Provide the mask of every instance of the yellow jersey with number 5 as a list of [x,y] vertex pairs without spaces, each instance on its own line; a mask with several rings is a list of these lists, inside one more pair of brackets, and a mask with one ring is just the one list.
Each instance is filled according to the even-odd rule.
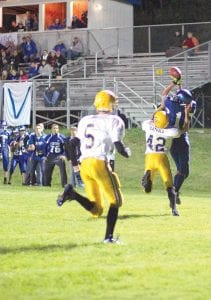
[[87,116],[81,119],[78,126],[77,133],[77,138],[79,138],[81,143],[81,162],[85,158],[94,158],[102,160],[106,160],[108,156],[113,148],[113,143],[118,141],[122,141],[125,133],[125,128],[124,123],[120,117],[118,116],[106,113],[101,113],[99,114]]

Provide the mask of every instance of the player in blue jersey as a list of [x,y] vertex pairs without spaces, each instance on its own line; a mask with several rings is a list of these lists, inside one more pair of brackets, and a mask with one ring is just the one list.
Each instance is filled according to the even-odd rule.
[[[185,113],[185,106],[191,106],[190,110],[190,114],[194,112],[196,107],[196,103],[193,99],[192,93],[189,90],[181,88],[181,78],[173,78],[173,82],[163,91],[163,99],[161,107],[165,109],[168,115],[169,119],[169,127],[177,126],[180,130],[184,125]],[[179,192],[185,179],[189,176],[189,169],[190,145],[189,141],[188,132],[186,132],[176,139],[173,139],[172,144],[170,150],[171,155],[176,165],[177,171],[174,177],[174,184],[175,190],[177,194],[177,203],[180,204],[181,202],[179,195]],[[179,88],[174,96],[170,96],[170,92],[176,87]]]
[[57,124],[53,124],[51,128],[52,133],[46,136],[45,140],[46,142],[46,153],[45,170],[45,174],[44,185],[47,186],[51,186],[52,175],[55,165],[59,166],[61,178],[61,185],[64,187],[67,183],[66,163],[65,162],[66,159],[64,146],[66,138],[63,134],[59,133],[59,127]]
[[[38,124],[37,123],[35,130],[35,132],[31,133],[31,134],[28,141],[28,151],[32,153],[31,158],[30,179],[31,180],[30,184],[33,185],[37,184],[38,185],[43,185],[44,183],[44,173],[46,154],[46,144],[45,137],[46,137],[42,130],[42,127]],[[32,181],[35,176],[35,170],[36,172],[36,180]]]
[[9,164],[9,146],[11,137],[11,133],[10,130],[8,130],[6,121],[2,121],[1,125],[0,136],[0,143],[1,147],[2,161],[4,174],[4,178],[3,183],[6,184],[7,184],[7,180]]
[[27,138],[25,129],[26,128],[21,126],[20,129],[16,128],[13,131],[13,137],[10,143],[10,147],[11,151],[13,154],[11,161],[11,163],[9,173],[9,179],[8,184],[11,184],[11,179],[17,165],[19,165],[19,167],[22,177],[22,184],[25,185],[26,170],[27,160],[27,149],[26,151],[27,143]]

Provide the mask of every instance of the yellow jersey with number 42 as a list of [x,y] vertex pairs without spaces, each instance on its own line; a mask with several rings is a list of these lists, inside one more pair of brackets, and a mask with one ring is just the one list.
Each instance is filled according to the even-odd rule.
[[142,123],[142,130],[145,131],[146,137],[146,152],[144,153],[165,153],[167,150],[167,139],[170,139],[177,138],[181,135],[181,131],[177,128],[166,128],[164,129],[155,127],[155,126],[152,120],[147,120]]
[[79,123],[77,131],[77,138],[79,138],[81,143],[81,162],[85,158],[94,158],[102,160],[106,160],[110,153],[113,148],[113,143],[118,141],[122,141],[125,133],[125,128],[124,123],[120,117],[115,115],[104,113],[106,114],[99,114],[83,117]]

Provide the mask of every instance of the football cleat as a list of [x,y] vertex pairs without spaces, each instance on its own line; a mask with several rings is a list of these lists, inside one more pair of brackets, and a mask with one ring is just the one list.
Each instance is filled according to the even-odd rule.
[[142,179],[142,182],[141,183],[144,188],[144,191],[147,193],[151,192],[152,188],[152,182],[150,178],[151,176],[151,171],[149,170],[147,170],[144,175]]
[[175,207],[173,210],[172,208],[172,215],[175,216],[179,216],[179,213]]
[[105,239],[104,239],[103,243],[106,244],[120,244],[118,245],[122,244],[117,237],[117,239],[116,239],[112,237],[109,238]]
[[75,198],[75,192],[72,185],[71,184],[67,184],[62,195],[58,196],[57,203],[58,206],[62,206],[64,203],[65,202],[68,200],[74,200]]

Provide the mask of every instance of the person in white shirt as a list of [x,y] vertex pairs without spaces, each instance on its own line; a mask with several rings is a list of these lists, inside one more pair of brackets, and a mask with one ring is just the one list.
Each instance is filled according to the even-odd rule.
[[168,158],[167,153],[167,139],[179,138],[181,134],[188,130],[189,121],[188,116],[188,106],[185,110],[186,112],[186,116],[184,126],[182,130],[175,128],[167,128],[169,123],[168,114],[164,111],[157,111],[154,115],[153,120],[147,120],[142,123],[142,130],[145,131],[146,139],[145,165],[145,173],[142,179],[142,185],[146,193],[150,193],[152,189],[153,180],[156,173],[159,172],[165,187],[167,191],[173,216],[179,216],[176,206],[176,195],[174,190],[173,183],[172,175]]
[[122,204],[123,200],[123,196],[120,187],[119,179],[116,173],[112,172],[111,168],[107,159],[114,144],[117,151],[122,155],[127,158],[131,155],[130,149],[125,147],[122,141],[125,133],[125,127],[121,118],[112,114],[113,107],[116,103],[116,96],[110,91],[106,90],[102,90],[95,95],[94,105],[97,111],[96,115],[85,116],[79,123],[76,137],[70,141],[70,147],[71,159],[75,172],[79,169],[76,152],[76,147],[80,144],[81,155],[80,160],[81,162],[80,171],[82,179],[85,185],[85,189],[87,197],[85,197],[76,192],[71,185],[67,185],[62,195],[58,198],[57,203],[59,207],[67,200],[75,200],[81,204],[85,209],[91,212],[93,216],[98,217],[103,213],[103,196],[107,199],[110,205],[108,210],[104,243],[118,243],[118,240],[113,238],[114,228],[117,221],[119,208]]

